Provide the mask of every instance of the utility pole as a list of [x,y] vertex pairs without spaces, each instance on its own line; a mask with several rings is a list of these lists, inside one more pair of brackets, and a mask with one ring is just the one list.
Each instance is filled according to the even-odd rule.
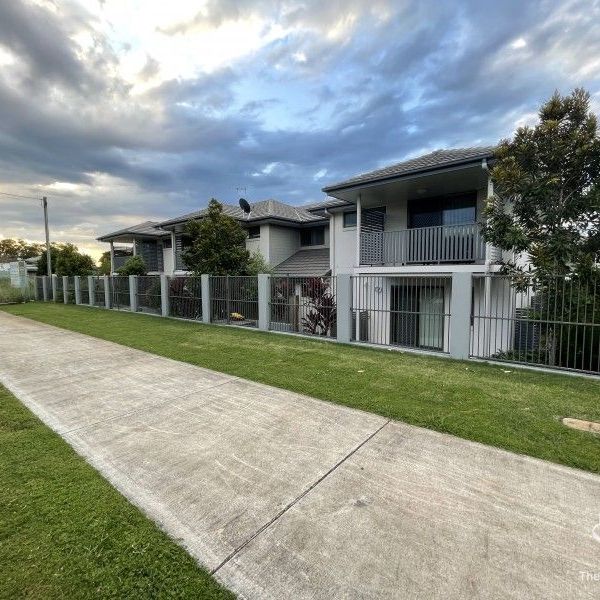
[[51,268],[51,258],[50,243],[49,234],[48,219],[47,198],[45,195],[42,199],[42,201],[44,212],[45,232],[46,242],[47,264],[47,275],[51,276],[52,273]]

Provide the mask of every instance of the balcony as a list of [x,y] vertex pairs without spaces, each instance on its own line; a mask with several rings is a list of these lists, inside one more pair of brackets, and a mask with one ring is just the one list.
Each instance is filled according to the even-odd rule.
[[471,263],[485,261],[486,245],[478,223],[408,229],[399,231],[365,232],[361,233],[360,246],[360,265],[391,265],[396,266],[416,264]]

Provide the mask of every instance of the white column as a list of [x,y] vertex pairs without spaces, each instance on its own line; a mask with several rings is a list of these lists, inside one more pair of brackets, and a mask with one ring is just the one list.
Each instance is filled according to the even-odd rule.
[[361,197],[360,192],[357,197],[356,208],[357,206],[356,231],[356,266],[359,267],[360,265],[360,256],[361,234],[361,225],[362,221],[361,206]]
[[110,273],[111,275],[115,273],[114,252],[114,242],[110,240]]
[[270,323],[270,296],[271,286],[270,275],[266,274],[258,274],[258,328],[261,330],[268,331]]
[[171,233],[171,246],[173,261],[173,272],[177,271],[177,265],[176,244],[176,236],[174,230],[172,230]]
[[104,288],[105,304],[105,308],[110,309],[111,307],[110,281],[110,277],[106,275],[105,274],[103,278],[104,282]]
[[137,294],[138,284],[138,277],[135,275],[129,275],[129,286],[130,308],[131,312],[137,312],[138,308],[138,298]]
[[76,305],[80,305],[81,303],[81,280],[80,276],[75,276],[74,279],[74,285],[75,301]]
[[169,280],[166,274],[162,273],[160,276],[161,300],[161,315],[164,317],[168,317],[170,313],[169,300]]
[[352,326],[352,316],[351,312],[352,296],[352,280],[350,274],[340,274],[336,276],[336,317],[337,321],[336,328],[336,337],[338,342],[347,343],[351,342]]
[[95,306],[95,291],[94,280],[93,276],[88,276],[88,283],[89,305],[91,306]]
[[205,323],[211,323],[211,314],[210,307],[211,309],[210,294],[210,276],[207,274],[201,274],[201,291],[202,313],[202,321]]
[[133,251],[133,256],[135,256],[137,255],[136,242],[135,237],[133,240],[133,246],[132,253]]
[[63,298],[64,304],[68,304],[68,276],[63,276],[62,280],[63,284]]
[[469,272],[455,272],[452,276],[450,322],[450,333],[449,352],[452,357],[458,359],[468,359],[470,352],[471,311],[472,299],[472,274]]

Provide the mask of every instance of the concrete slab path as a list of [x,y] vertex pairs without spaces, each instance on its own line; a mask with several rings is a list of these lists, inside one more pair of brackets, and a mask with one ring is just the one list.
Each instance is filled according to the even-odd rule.
[[110,480],[118,489],[165,529],[217,578],[242,597],[262,599],[305,598],[598,598],[600,594],[600,525],[597,540],[591,532],[600,520],[600,477],[452,437],[171,360],[0,312],[0,381]]

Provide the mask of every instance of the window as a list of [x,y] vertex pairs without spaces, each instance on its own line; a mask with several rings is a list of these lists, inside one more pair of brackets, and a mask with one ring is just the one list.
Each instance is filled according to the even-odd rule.
[[325,241],[325,227],[314,227],[316,228],[304,229],[300,230],[300,242],[301,246],[309,246],[324,245]]
[[168,238],[163,238],[162,242],[163,248],[165,248],[170,249],[172,246],[171,242],[171,238],[170,237]]
[[357,213],[358,212],[355,211],[351,212],[347,212],[343,213],[343,227],[345,228],[356,227],[357,223]]
[[430,227],[444,225],[454,225],[475,223],[476,217],[476,192],[473,193],[419,200],[413,200],[409,202],[409,215],[408,224],[409,228],[415,228]]
[[259,239],[260,237],[260,226],[256,226],[248,228],[248,238],[251,239]]

